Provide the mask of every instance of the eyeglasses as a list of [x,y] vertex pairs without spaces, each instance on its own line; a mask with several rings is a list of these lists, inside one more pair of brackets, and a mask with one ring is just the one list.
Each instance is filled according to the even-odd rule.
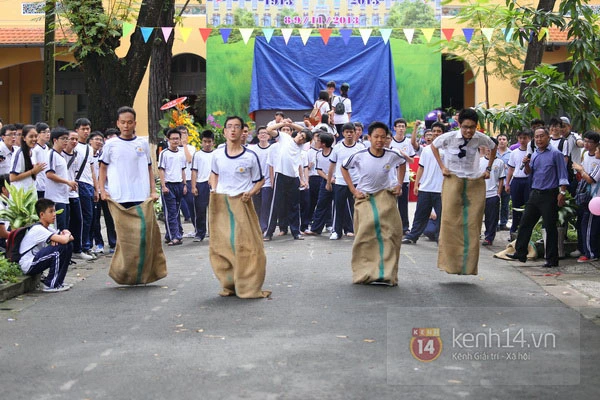
[[243,127],[240,125],[226,125],[226,128],[229,129],[240,129]]

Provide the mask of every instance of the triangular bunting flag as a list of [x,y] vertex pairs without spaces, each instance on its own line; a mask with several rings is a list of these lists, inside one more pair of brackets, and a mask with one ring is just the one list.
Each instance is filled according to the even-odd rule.
[[359,31],[363,41],[364,45],[366,45],[373,30],[374,29],[360,28]]
[[414,36],[414,32],[415,30],[411,28],[406,28],[408,29],[403,29],[403,32],[409,44],[411,44],[412,41]]
[[505,38],[506,43],[507,42],[511,41],[514,33],[514,29],[512,28],[508,29],[504,29],[502,30]]
[[202,38],[205,43],[212,32],[212,28],[199,28],[199,31]]
[[141,32],[145,43],[147,43],[154,29],[153,27],[140,27]]
[[222,38],[224,43],[228,43],[227,42],[232,30],[231,28],[221,28],[220,31]]
[[313,29],[305,28],[301,28],[303,29],[299,29],[299,32],[303,43],[305,46],[311,34],[312,30]]
[[495,29],[496,28],[481,28],[482,33],[486,38],[489,41],[487,42],[491,42],[493,33]]
[[340,29],[340,33],[345,44],[347,45],[352,34],[352,30],[350,29]]
[[267,42],[268,43],[269,43],[271,39],[274,32],[274,29],[272,28],[263,28],[263,33]]
[[463,28],[463,34],[467,43],[468,44],[469,44],[472,38],[474,31],[474,29],[472,28]]
[[447,41],[450,42],[452,38],[454,32],[454,28],[446,28],[442,29],[442,32]]
[[332,29],[326,28],[321,28],[323,29],[319,29],[319,32],[323,41],[326,46],[332,32]]
[[248,42],[254,30],[254,28],[239,28],[240,33],[245,44],[248,44]]
[[190,34],[191,34],[192,28],[178,28],[178,30],[180,33],[181,38],[184,43],[186,43],[189,38]]
[[282,35],[284,39],[285,44],[287,45],[293,31],[293,29],[291,28],[284,28],[286,29],[281,29]]
[[381,28],[380,31],[382,38],[385,44],[387,44],[390,36],[391,36],[392,29],[390,28]]
[[126,22],[123,22],[122,28],[123,32],[122,34],[124,37],[129,35],[135,28],[135,24],[130,23]]
[[421,30],[428,44],[430,42],[433,36],[435,29],[436,28],[421,28]]
[[173,30],[173,28],[171,27],[161,27],[161,31],[163,35],[164,40],[167,41],[168,41],[171,34]]

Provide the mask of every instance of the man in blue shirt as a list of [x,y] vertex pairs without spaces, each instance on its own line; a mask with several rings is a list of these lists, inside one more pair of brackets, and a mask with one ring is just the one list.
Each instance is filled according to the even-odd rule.
[[565,204],[566,191],[569,184],[567,171],[563,156],[561,152],[550,146],[550,135],[548,129],[543,127],[535,130],[534,137],[536,149],[532,156],[524,158],[525,172],[531,176],[531,188],[529,200],[527,201],[523,215],[519,225],[515,253],[506,255],[513,259],[517,259],[522,262],[526,262],[527,249],[531,234],[540,217],[542,217],[546,231],[546,241],[545,245],[546,263],[542,266],[549,268],[558,266],[558,236],[557,229],[558,209]]

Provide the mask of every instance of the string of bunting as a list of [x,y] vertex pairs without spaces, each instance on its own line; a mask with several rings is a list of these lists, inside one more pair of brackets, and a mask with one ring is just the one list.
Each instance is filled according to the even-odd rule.
[[[245,44],[247,44],[253,33],[257,30],[261,30],[268,43],[272,38],[275,28],[198,28],[202,39],[205,43],[214,29],[220,32],[223,42],[227,43],[231,34],[234,29],[239,31]],[[475,32],[479,30],[490,43],[496,28],[464,28],[460,29],[448,28],[441,28],[441,36],[450,42],[454,36],[462,34],[466,42],[470,43]],[[389,28],[380,28],[379,30],[382,40],[387,44],[392,32],[401,30],[409,44],[413,41],[415,32],[421,32],[426,41],[430,43],[437,28],[403,28],[399,29]],[[282,28],[280,29],[286,45],[292,36],[293,30],[297,29],[304,45],[305,45],[315,29],[317,30],[324,44],[327,45],[333,30],[328,28]],[[169,39],[175,29],[178,34],[183,43],[187,42],[192,32],[192,28],[181,27],[176,29],[169,27],[138,27],[146,44],[155,29],[159,29],[165,41]],[[358,28],[360,35],[365,45],[373,33],[373,28]],[[124,38],[135,31],[136,25],[128,22],[123,22],[122,30]],[[338,29],[345,44],[347,44],[352,35],[353,29]],[[501,29],[502,34],[507,42],[512,40],[514,29]],[[538,41],[549,35],[549,28],[542,28],[538,33]]]

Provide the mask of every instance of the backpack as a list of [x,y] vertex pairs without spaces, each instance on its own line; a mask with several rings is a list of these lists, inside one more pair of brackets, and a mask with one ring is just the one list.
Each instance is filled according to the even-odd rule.
[[343,103],[346,98],[342,98],[341,96],[338,96],[338,99],[342,99],[343,100],[339,100],[334,109],[335,114],[341,115],[345,114],[345,107],[344,103]]
[[321,123],[321,116],[322,116],[320,108],[325,102],[326,101],[322,101],[318,106],[317,103],[316,103],[309,117],[309,119],[312,125],[315,126],[320,123]]
[[32,249],[29,249],[22,254],[20,252],[20,246],[26,234],[33,225],[29,225],[31,226],[22,227],[12,230],[8,233],[8,237],[6,240],[6,258],[10,261],[18,264],[22,256],[22,255]]

